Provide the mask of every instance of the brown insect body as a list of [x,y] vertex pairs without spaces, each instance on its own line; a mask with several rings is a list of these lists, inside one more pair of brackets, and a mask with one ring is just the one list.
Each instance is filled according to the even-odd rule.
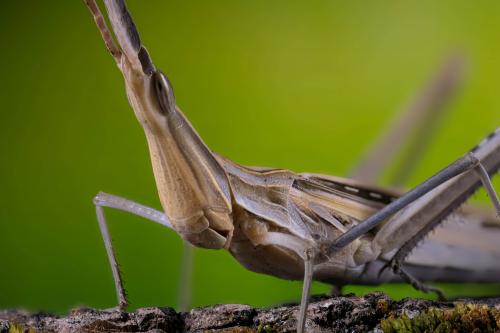
[[[194,246],[213,249],[227,249],[244,266],[250,270],[286,279],[305,279],[297,331],[303,331],[310,281],[314,279],[338,285],[349,283],[373,284],[404,280],[424,291],[439,291],[418,281],[499,281],[500,272],[497,268],[500,261],[500,228],[487,229],[485,222],[490,222],[492,218],[466,212],[450,215],[483,184],[499,213],[500,203],[488,178],[500,168],[500,129],[494,132],[468,154],[404,195],[362,184],[354,180],[322,175],[295,173],[289,170],[241,166],[211,151],[176,105],[172,87],[166,76],[156,69],[140,39],[123,0],[104,0],[119,47],[114,43],[94,0],[86,0],[108,47],[124,77],[127,96],[137,118],[144,130],[148,145],[157,188],[164,214],[128,200],[104,194],[96,196],[97,215],[114,275],[120,305],[123,309],[127,304],[119,270],[112,247],[102,207],[118,208],[142,216],[171,228]],[[454,228],[429,235],[431,231],[446,218],[472,221],[461,231]],[[425,238],[425,242],[412,253],[418,242]],[[393,270],[381,270],[388,262]],[[405,270],[400,266],[404,260]]]

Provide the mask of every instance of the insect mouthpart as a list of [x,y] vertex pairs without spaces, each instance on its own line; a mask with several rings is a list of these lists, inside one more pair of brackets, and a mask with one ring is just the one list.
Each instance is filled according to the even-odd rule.
[[175,101],[175,97],[172,86],[167,78],[161,71],[157,70],[153,73],[153,78],[152,82],[157,98],[160,108],[161,114],[166,115],[174,111],[176,105]]

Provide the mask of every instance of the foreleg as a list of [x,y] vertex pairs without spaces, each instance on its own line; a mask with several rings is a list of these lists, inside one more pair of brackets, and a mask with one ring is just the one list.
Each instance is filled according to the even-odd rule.
[[[172,229],[173,228],[167,216],[162,212],[157,210],[124,198],[101,192],[94,197],[94,203],[96,207],[96,213],[101,233],[104,241],[107,254],[113,275],[118,302],[119,308],[124,311],[128,304],[127,298],[118,264],[110,236],[103,208],[106,207],[128,212]],[[192,250],[190,245],[185,243],[184,249],[183,262],[181,270],[181,286],[179,296],[179,306],[185,310],[189,302],[189,284],[191,272]]]

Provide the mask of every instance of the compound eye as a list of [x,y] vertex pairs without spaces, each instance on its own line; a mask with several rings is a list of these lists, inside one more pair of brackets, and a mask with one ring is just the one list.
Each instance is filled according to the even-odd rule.
[[154,72],[153,81],[154,87],[160,108],[161,113],[165,115],[169,114],[171,112],[175,111],[175,98],[172,87],[169,81],[165,75],[160,71]]

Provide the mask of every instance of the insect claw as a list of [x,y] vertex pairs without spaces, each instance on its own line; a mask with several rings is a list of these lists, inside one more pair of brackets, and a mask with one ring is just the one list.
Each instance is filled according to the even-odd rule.
[[126,301],[120,301],[119,305],[118,307],[120,311],[125,312],[126,312],[128,306],[128,302]]
[[127,294],[125,290],[123,288],[122,294],[119,295],[119,299],[117,308],[121,311],[125,313],[129,304]]

